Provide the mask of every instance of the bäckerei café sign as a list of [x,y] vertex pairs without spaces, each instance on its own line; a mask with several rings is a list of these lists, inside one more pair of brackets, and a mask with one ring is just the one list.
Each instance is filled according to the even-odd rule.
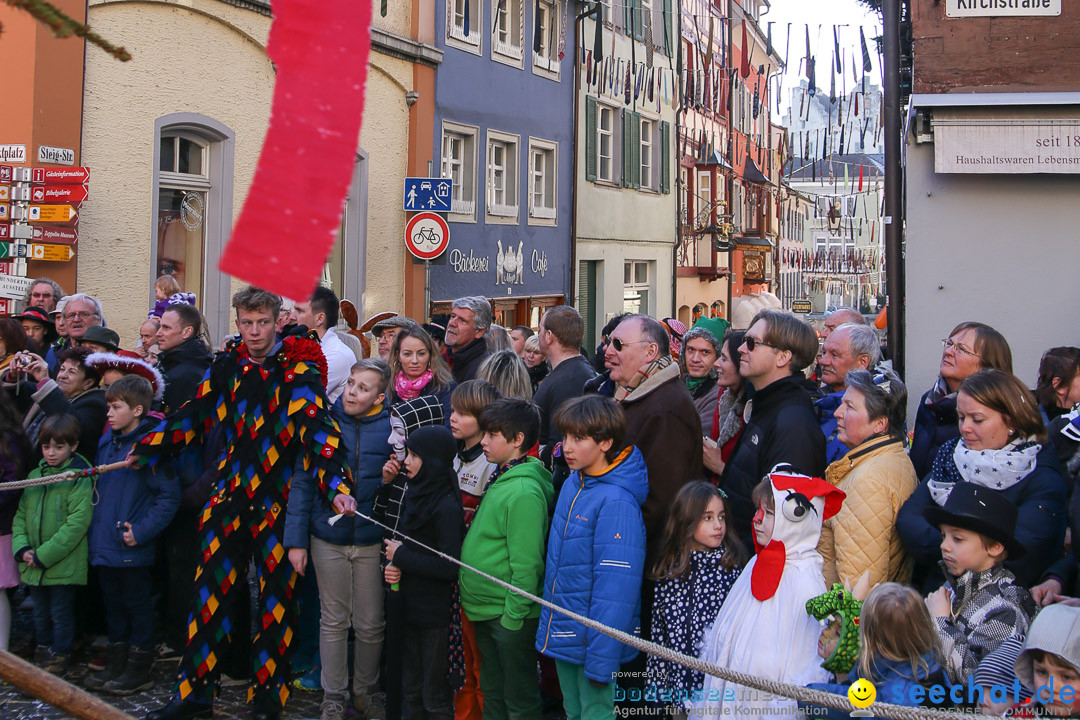
[[946,0],[946,16],[951,18],[978,17],[1028,16],[1061,16],[1061,0]]

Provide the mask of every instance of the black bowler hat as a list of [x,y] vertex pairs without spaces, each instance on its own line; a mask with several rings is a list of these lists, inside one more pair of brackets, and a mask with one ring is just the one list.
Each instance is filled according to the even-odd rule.
[[968,482],[958,482],[952,490],[943,508],[935,505],[924,510],[923,517],[935,527],[945,524],[973,531],[999,542],[1005,547],[1010,560],[1022,557],[1027,551],[1014,537],[1018,513],[1016,505],[998,491]]

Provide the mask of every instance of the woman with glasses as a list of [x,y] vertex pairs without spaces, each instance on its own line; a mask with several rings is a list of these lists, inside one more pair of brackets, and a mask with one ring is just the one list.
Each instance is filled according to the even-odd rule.
[[80,437],[77,452],[92,464],[102,435],[108,409],[104,391],[99,386],[101,378],[97,371],[85,362],[93,352],[89,347],[76,347],[65,350],[60,356],[60,366],[55,380],[49,379],[47,363],[38,356],[28,352],[19,353],[13,360],[8,370],[2,377],[4,388],[16,388],[17,404],[26,398],[23,427],[39,460],[40,446],[37,441],[38,431],[45,418],[52,415],[71,414],[80,422]]
[[850,370],[845,377],[846,388],[834,415],[837,421],[837,439],[849,449],[846,455],[830,464],[825,473],[826,480],[846,494],[841,510],[823,523],[818,549],[824,560],[824,576],[828,587],[837,582],[853,587],[864,572],[868,572],[870,587],[882,582],[909,583],[913,565],[901,543],[895,524],[899,510],[918,486],[918,477],[905,451],[907,390],[897,375],[889,370],[875,378],[866,370]]
[[932,388],[923,395],[916,415],[913,438],[909,455],[919,477],[924,479],[929,473],[939,448],[947,442],[959,436],[956,408],[956,393],[963,381],[980,370],[995,369],[1012,374],[1012,357],[1010,348],[1003,335],[988,325],[976,322],[963,322],[956,326],[943,341],[943,350],[938,379]]
[[1018,507],[1015,539],[1024,547],[1024,555],[1006,558],[1005,567],[1015,575],[1017,585],[1032,587],[1063,553],[1068,489],[1059,469],[1054,448],[1049,444],[1034,394],[1012,374],[990,368],[973,374],[960,384],[955,400],[959,436],[943,444],[934,460],[932,471],[900,510],[896,525],[904,546],[916,562],[916,578],[922,577],[924,592],[941,586],[941,532],[924,518],[925,509],[944,505],[957,483],[972,483],[1001,493]]

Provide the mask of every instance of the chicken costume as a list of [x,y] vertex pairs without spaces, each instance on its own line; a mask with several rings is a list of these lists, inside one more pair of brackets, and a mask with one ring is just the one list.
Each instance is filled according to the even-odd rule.
[[[801,686],[830,680],[830,674],[822,668],[816,651],[821,625],[805,611],[807,601],[824,593],[823,561],[816,549],[823,521],[838,512],[845,494],[822,479],[774,470],[770,475],[774,501],[774,529],[769,543],[762,548],[755,542],[757,551],[732,588],[712,626],[705,631],[700,659],[722,667]],[[724,714],[766,720],[798,717],[797,702],[706,675],[701,699],[694,703],[690,715],[699,710],[707,718]]]

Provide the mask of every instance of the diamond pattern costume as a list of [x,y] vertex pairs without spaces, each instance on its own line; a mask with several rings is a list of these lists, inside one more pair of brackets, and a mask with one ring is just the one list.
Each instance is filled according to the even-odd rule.
[[231,633],[230,616],[234,585],[245,582],[249,558],[257,565],[259,592],[258,632],[252,641],[253,681],[247,699],[282,707],[290,694],[286,677],[294,638],[296,574],[288,562],[282,541],[289,489],[294,473],[311,473],[321,493],[331,501],[339,493],[350,494],[346,455],[325,394],[326,365],[318,342],[306,337],[290,336],[281,339],[261,365],[251,360],[245,344],[233,340],[207,371],[194,398],[150,433],[134,451],[150,466],[176,455],[188,446],[201,442],[219,422],[224,425],[227,441],[218,465],[217,486],[199,517],[200,564],[197,570],[185,651],[179,667],[177,691],[181,699],[209,701],[216,685],[220,649]]

